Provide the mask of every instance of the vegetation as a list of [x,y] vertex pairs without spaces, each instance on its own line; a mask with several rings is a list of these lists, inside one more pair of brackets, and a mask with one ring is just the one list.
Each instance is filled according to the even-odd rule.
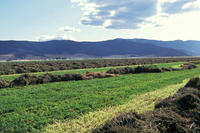
[[[114,77],[119,76],[119,74],[127,74],[150,73],[158,73],[168,71],[177,71],[191,69],[197,68],[195,67],[197,66],[191,63],[184,63],[184,64],[179,67],[181,68],[171,68],[173,67],[165,68],[162,67],[160,68],[156,66],[141,66],[133,67],[113,68],[105,72],[85,72],[87,73],[83,75],[74,73],[61,75],[58,75],[46,73],[46,74],[38,76],[27,74],[22,75],[9,83],[8,81],[1,79],[3,80],[0,80],[5,82],[1,82],[0,88],[10,87],[19,86],[23,86],[37,84],[41,84],[51,82],[71,81],[74,80],[89,80],[97,78],[101,78]],[[6,83],[4,84],[2,84],[2,83]]]
[[[118,68],[122,68],[126,66],[118,66],[116,67],[109,67],[97,68],[83,69],[69,70],[53,71],[47,72],[50,74],[59,75],[63,75],[68,73],[72,73],[85,74],[89,71],[92,72],[105,72],[109,70],[110,69]],[[162,67],[166,67],[164,68],[168,67],[179,68],[182,63],[183,65],[183,62],[175,62],[171,63],[167,63],[153,64],[154,65],[150,64],[150,65],[148,64],[144,66],[153,66],[161,68]],[[13,74],[11,75],[0,75],[0,78],[10,81],[11,81],[19,77],[24,74]],[[28,73],[36,76],[40,76],[47,73],[45,72],[37,72],[33,73]],[[136,67],[136,65],[131,65],[133,66],[128,66],[131,67]]]
[[95,130],[91,133],[106,133],[111,132],[120,133],[131,132],[129,133],[140,132],[148,132],[152,133],[156,132],[163,133],[173,133],[171,132],[184,133],[194,132],[196,133],[200,131],[200,112],[199,114],[200,106],[200,78],[193,78],[188,82],[184,88],[179,89],[177,93],[171,97],[169,97],[163,100],[159,103],[155,105],[155,110],[152,112],[150,112],[140,115],[134,112],[130,112],[116,117],[110,121],[109,121],[101,128]]
[[10,86],[10,82],[7,81],[3,79],[0,79],[0,88],[5,88]]
[[143,94],[163,88],[169,85],[180,83],[185,79],[190,78],[194,76],[198,76],[200,73],[200,65],[196,65],[199,66],[195,69],[179,71],[175,71],[159,73],[151,73],[147,74],[143,73],[139,74],[129,74],[116,77],[104,78],[100,79],[88,80],[75,81],[65,82],[49,83],[36,85],[32,85],[23,87],[6,88],[0,90],[0,131],[5,132],[34,132],[42,130],[46,126],[53,123],[57,120],[64,121],[73,119],[90,112],[96,111],[104,108],[110,106],[115,106],[123,104],[129,101],[134,96]]
[[187,58],[151,58],[131,59],[108,59],[88,60],[82,60],[76,61],[78,60],[66,61],[45,61],[25,62],[14,62],[0,63],[0,75],[16,74],[23,73],[42,72],[52,71],[65,70],[76,69],[95,68],[107,67],[118,66],[137,65],[149,64],[162,63],[189,61],[195,61],[199,60],[199,58],[195,58],[189,57]]
[[169,96],[173,95],[178,89],[182,87],[186,84],[187,80],[184,80],[183,83],[167,86],[169,87],[159,89],[154,91],[150,92],[140,95],[132,96],[131,100],[123,104],[118,106],[106,107],[105,109],[92,112],[86,114],[81,116],[76,119],[69,120],[64,122],[60,121],[55,121],[54,124],[50,124],[45,128],[43,132],[48,133],[63,133],[67,132],[74,133],[80,132],[81,133],[88,133],[92,131],[94,129],[103,126],[106,122],[111,120],[115,117],[118,116],[123,113],[127,113],[131,111],[134,111],[140,114],[148,111],[152,111],[154,109],[155,103],[156,103]]
[[46,73],[46,74],[39,76],[38,77],[33,75],[27,74],[22,75],[14,80],[10,83],[10,87],[19,86],[24,86],[28,85],[41,84],[51,82],[69,81],[76,80],[82,80],[83,78],[81,74],[77,74],[73,73],[72,74],[56,75],[50,74]]

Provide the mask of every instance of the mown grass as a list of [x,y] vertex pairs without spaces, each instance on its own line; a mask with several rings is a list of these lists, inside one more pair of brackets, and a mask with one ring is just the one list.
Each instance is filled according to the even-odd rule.
[[184,80],[183,83],[168,86],[168,87],[144,94],[136,96],[128,102],[124,104],[117,106],[109,107],[102,110],[100,110],[88,113],[76,119],[70,120],[65,122],[61,122],[57,121],[53,124],[49,125],[45,128],[43,132],[46,133],[88,133],[92,131],[92,129],[94,129],[104,125],[106,121],[110,120],[115,117],[121,114],[122,113],[127,113],[133,111],[138,113],[142,113],[153,110],[156,103],[161,100],[174,94],[177,90],[185,85],[188,80]]
[[[124,67],[126,66],[120,66],[116,67],[109,67],[99,68],[83,69],[67,70],[55,71],[51,71],[49,72],[48,73],[62,75],[62,74],[71,73],[77,73],[84,74],[88,71],[94,72],[99,71],[106,71],[112,68],[117,68]],[[167,63],[155,64],[156,66],[161,67],[177,67],[182,64],[184,63],[182,62],[173,62],[171,63]],[[11,81],[15,79],[21,75],[23,74],[12,74],[10,75],[0,75],[0,78],[2,78],[6,80]],[[37,72],[35,73],[30,73],[37,76],[39,76],[43,74],[47,73],[48,72]],[[137,65],[132,65],[134,66],[128,66],[130,67],[134,67]]]
[[91,112],[111,106],[115,106],[123,104],[130,100],[134,96],[142,94],[162,88],[166,87],[166,86],[175,84],[180,83],[185,79],[200,75],[200,65],[198,65],[198,68],[190,70],[178,71],[167,72],[161,73],[137,74],[124,75],[122,76],[109,78],[79,81],[64,82],[35,85],[22,87],[1,89],[0,92],[0,131],[5,132],[11,132],[20,133],[29,131],[30,132],[38,132],[42,129],[49,124],[53,124],[57,120],[63,121],[73,119],[77,117],[85,114]]

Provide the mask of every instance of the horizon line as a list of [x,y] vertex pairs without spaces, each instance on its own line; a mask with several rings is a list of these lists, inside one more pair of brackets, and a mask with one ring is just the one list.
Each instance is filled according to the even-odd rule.
[[170,41],[184,41],[182,42],[191,41],[200,41],[200,40],[186,40],[176,39],[172,40],[174,39],[170,40],[161,40],[153,39],[139,38],[114,38],[112,39],[108,39],[96,41],[88,41],[90,40],[86,41],[86,40],[81,41],[69,39],[59,39],[45,40],[19,40],[21,39],[17,40],[19,39],[15,40],[14,39],[8,40],[0,40],[0,41],[4,42],[2,41],[17,41],[32,42],[43,42],[58,41],[67,41],[82,42],[99,42],[108,41],[120,39],[123,40],[132,40],[130,39],[135,40],[141,40],[139,39],[143,40],[141,39],[145,40],[160,41],[165,41],[163,42]]

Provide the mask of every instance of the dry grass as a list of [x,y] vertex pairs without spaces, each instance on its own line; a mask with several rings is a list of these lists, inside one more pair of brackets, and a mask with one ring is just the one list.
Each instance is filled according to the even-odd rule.
[[134,96],[132,100],[125,104],[118,106],[106,108],[106,109],[93,112],[91,112],[76,119],[64,122],[60,122],[58,121],[51,125],[49,125],[45,128],[43,132],[48,133],[86,133],[91,132],[91,130],[95,128],[103,125],[106,121],[110,120],[121,113],[125,113],[127,112],[134,111],[138,113],[142,113],[153,110],[154,108],[155,103],[161,100],[174,94],[177,90],[185,85],[188,80],[184,80],[181,84],[172,85],[165,88],[160,89],[153,92],[150,92],[143,95]]

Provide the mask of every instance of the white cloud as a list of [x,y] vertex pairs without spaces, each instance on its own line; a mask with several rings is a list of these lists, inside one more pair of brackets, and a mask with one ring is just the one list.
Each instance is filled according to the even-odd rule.
[[66,27],[60,27],[58,30],[58,31],[57,35],[43,35],[35,38],[37,39],[33,40],[34,41],[42,41],[57,40],[75,40],[75,38],[70,34],[77,32],[81,32],[81,30],[77,28],[68,26],[64,26]]
[[175,1],[167,1],[162,3],[161,7],[163,12],[170,14],[174,14],[186,12],[191,11],[198,10],[198,7],[193,6],[200,1],[196,0],[177,0]]
[[62,35],[56,35],[58,36],[52,35],[43,35],[39,37],[36,38],[35,41],[44,41],[57,40],[74,40],[73,36],[64,34],[60,34]]
[[138,28],[139,24],[143,22],[145,22],[146,18],[151,17],[156,14],[156,12],[157,0],[71,0],[71,2],[76,4],[79,6],[81,6],[83,11],[84,11],[83,16],[81,19],[81,24],[86,25],[99,26],[104,27],[110,29],[133,29]]
[[75,5],[76,5],[80,6],[83,11],[83,15],[81,19],[80,18],[80,23],[84,25],[103,27],[109,29],[137,29],[149,24],[154,26],[161,25],[159,21],[155,21],[155,19],[160,20],[158,19],[163,19],[162,16],[169,17],[172,15],[186,13],[191,11],[195,11],[200,9],[200,0],[71,0],[71,2]]
[[81,32],[81,30],[77,28],[68,26],[64,26],[66,27],[61,27],[57,30],[62,31],[63,31],[71,33],[76,32]]
[[166,18],[166,17],[159,18],[159,16],[156,21],[160,23],[158,24],[161,24],[161,26],[155,28],[155,27],[150,26],[146,25],[137,31],[137,37],[141,37],[142,36],[146,38],[148,38],[160,40],[175,40],[179,39],[184,40],[199,40],[200,29],[199,25],[200,21],[200,12],[188,12],[190,13],[185,13],[181,15],[173,15]]

